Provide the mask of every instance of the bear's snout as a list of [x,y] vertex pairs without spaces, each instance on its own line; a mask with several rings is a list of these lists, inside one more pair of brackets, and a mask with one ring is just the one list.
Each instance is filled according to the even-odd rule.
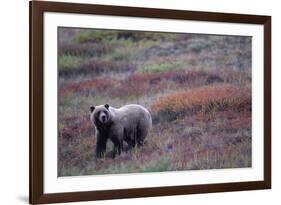
[[100,120],[103,124],[104,123],[107,121],[107,117],[105,113],[101,113],[100,116]]

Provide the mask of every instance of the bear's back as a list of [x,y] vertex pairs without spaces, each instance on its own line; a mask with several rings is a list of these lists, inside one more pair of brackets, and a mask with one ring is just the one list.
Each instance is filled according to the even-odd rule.
[[114,121],[118,121],[127,124],[133,124],[139,122],[140,120],[142,121],[144,120],[148,122],[148,124],[151,123],[151,116],[148,110],[142,106],[141,105],[133,104],[128,104],[130,105],[126,105],[119,108],[111,108],[111,111],[113,115]]

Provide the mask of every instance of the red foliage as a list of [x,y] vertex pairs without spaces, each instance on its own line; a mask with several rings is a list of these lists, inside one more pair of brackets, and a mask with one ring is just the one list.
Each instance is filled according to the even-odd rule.
[[229,109],[234,110],[240,111],[247,110],[251,110],[251,93],[240,87],[229,85],[218,85],[214,86],[207,86],[194,89],[187,91],[180,92],[169,95],[162,98],[153,103],[151,107],[153,111],[157,113],[160,112],[183,113],[187,112],[192,113],[201,111],[202,112],[209,112],[215,110],[220,111]]
[[105,92],[114,86],[118,81],[110,78],[98,78],[100,79],[82,81],[80,82],[75,82],[69,83],[66,86],[59,88],[59,96],[62,97],[70,93],[75,92],[83,92],[87,91],[88,92],[92,90],[96,90],[97,92],[101,93]]
[[138,96],[149,93],[154,94],[154,93],[163,91],[169,87],[181,87],[183,86],[192,87],[224,81],[219,76],[202,71],[181,71],[170,71],[158,73],[153,73],[135,74],[131,75],[126,79],[119,82],[115,88],[111,88],[110,95],[117,96],[121,97],[133,95]]
[[155,73],[131,74],[127,78],[120,80],[108,77],[104,77],[91,80],[87,80],[79,82],[71,82],[64,86],[59,89],[60,96],[64,96],[69,93],[86,92],[94,91],[102,96],[107,95],[115,97],[140,96],[144,94],[152,94],[166,90],[168,88],[180,88],[184,87],[189,88],[197,87],[199,86],[225,82],[232,81],[230,77],[235,74],[222,73],[222,76],[212,72],[198,71],[184,71],[178,70],[176,71],[171,71]]
[[59,130],[59,135],[60,139],[65,140],[75,140],[75,138],[77,138],[83,135],[87,136],[87,137],[91,135],[91,131],[93,130],[93,125],[90,123],[89,116],[85,115],[86,116],[67,116],[60,119],[60,123],[67,125]]

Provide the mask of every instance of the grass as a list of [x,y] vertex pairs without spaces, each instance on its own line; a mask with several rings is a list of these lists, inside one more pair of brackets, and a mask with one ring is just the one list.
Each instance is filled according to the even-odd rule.
[[[236,36],[217,36],[207,35],[120,31],[64,28],[59,31],[58,60],[59,70],[58,107],[58,176],[67,176],[171,171],[251,167],[252,155],[252,144],[251,81],[251,38]],[[125,151],[114,159],[110,158],[112,143],[108,143],[106,156],[100,160],[95,160],[95,147],[96,143],[95,130],[89,119],[89,106],[107,103],[117,108],[125,104],[134,103],[143,105],[151,112],[153,119],[153,126],[146,143],[143,147]]]
[[133,56],[132,52],[131,54],[129,50],[125,49],[120,49],[118,50],[117,50],[108,57],[110,59],[108,60],[117,61],[126,61],[130,60]]
[[203,50],[207,50],[211,49],[214,45],[210,40],[206,39],[192,39],[191,41],[190,39],[188,46],[191,51],[197,53],[197,54],[201,52]]
[[93,73],[94,75],[106,73],[116,73],[129,72],[133,72],[136,68],[136,67],[133,63],[127,62],[116,62],[108,60],[98,60],[94,59],[84,63],[80,66],[80,72],[84,72]]
[[164,63],[151,65],[145,66],[141,69],[143,73],[144,72],[153,72],[151,73],[158,72],[162,72],[174,70],[178,70],[182,66],[181,64],[176,62],[171,62],[173,63]]
[[107,54],[108,53],[112,52],[115,48],[115,47],[116,46],[112,45],[97,43],[93,43],[89,42],[89,43],[78,44],[74,42],[69,42],[61,45],[59,51],[59,55],[65,55],[78,56],[89,57],[93,57],[97,56],[100,57]]
[[116,32],[109,31],[105,33],[102,31],[89,30],[85,30],[85,31],[80,33],[75,39],[78,43],[95,42],[108,41],[113,39],[114,37],[115,39],[115,35],[114,35]]
[[[84,94],[88,95],[90,94],[102,96],[121,97],[125,99],[132,97],[136,97],[160,92],[166,89],[181,90],[181,88],[193,88],[208,85],[232,82],[234,84],[245,83],[245,79],[246,75],[240,74],[234,79],[223,73],[217,73],[201,71],[186,71],[183,69],[180,70],[156,72],[131,74],[136,70],[136,65],[124,62],[117,62],[113,63],[109,61],[94,61],[82,65],[80,71],[80,75],[83,73],[94,77],[86,80],[73,81],[69,80],[67,84],[61,87],[59,91],[59,96],[64,96],[71,93],[75,93],[80,96]],[[120,74],[120,78],[116,77]],[[127,76],[124,78],[121,76]]]
[[83,60],[79,57],[74,56],[70,55],[61,55],[60,57],[59,55],[58,65],[61,70],[68,69],[76,69],[82,61]]
[[188,91],[179,92],[164,97],[158,100],[152,104],[151,108],[153,112],[158,114],[160,119],[173,119],[183,115],[190,115],[195,114],[199,112],[204,113],[214,112],[218,111],[222,111],[230,109],[237,112],[242,112],[246,110],[251,110],[251,97],[250,92],[243,90],[243,88],[230,85],[217,85],[213,86],[202,87]]
[[122,40],[129,40],[134,42],[143,41],[154,41],[165,40],[170,39],[174,37],[174,35],[161,33],[151,32],[140,32],[120,31],[113,31],[107,30],[109,31],[103,30],[87,30],[83,32],[82,32],[76,37],[76,41],[79,43],[94,42],[110,42],[118,40],[118,43],[122,42]]

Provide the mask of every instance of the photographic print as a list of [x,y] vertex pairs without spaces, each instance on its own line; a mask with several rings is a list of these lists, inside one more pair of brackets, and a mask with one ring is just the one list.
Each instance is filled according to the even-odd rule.
[[252,166],[252,36],[223,35],[143,31],[58,27],[57,31],[58,43],[58,141],[58,177],[71,176],[177,171],[219,169],[248,168]]

